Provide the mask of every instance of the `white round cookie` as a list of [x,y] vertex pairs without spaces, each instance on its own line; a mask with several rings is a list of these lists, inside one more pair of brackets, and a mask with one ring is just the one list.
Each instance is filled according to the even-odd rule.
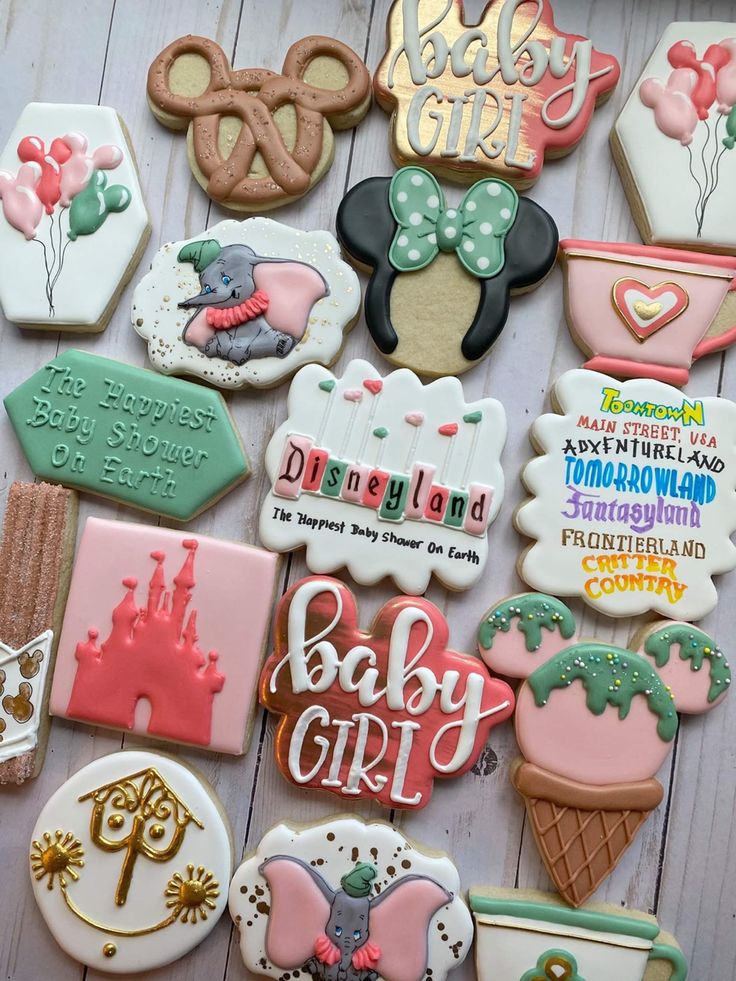
[[214,796],[191,770],[166,755],[142,751],[125,751],[99,758],[77,772],[53,794],[41,812],[33,832],[30,855],[31,884],[40,911],[60,947],[73,958],[95,969],[117,974],[149,971],[182,957],[206,938],[224,912],[233,856],[229,829]]

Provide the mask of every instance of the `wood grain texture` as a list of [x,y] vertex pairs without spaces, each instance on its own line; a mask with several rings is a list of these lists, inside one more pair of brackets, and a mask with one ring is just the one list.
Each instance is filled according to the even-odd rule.
[[[231,214],[211,204],[190,175],[184,138],[157,125],[146,105],[145,78],[148,65],[165,44],[188,31],[216,38],[237,67],[280,67],[287,46],[308,33],[334,34],[358,51],[373,71],[384,52],[387,0],[60,0],[3,0],[0,4],[3,98],[0,143],[5,141],[22,107],[31,100],[101,103],[116,107],[130,128],[154,231],[140,266],[104,334],[91,337],[28,334],[0,321],[0,397],[62,350],[75,347],[145,366],[145,345],[128,324],[132,289],[161,243],[190,236]],[[691,981],[730,981],[736,977],[736,835],[731,831],[736,797],[736,698],[709,716],[684,720],[674,751],[659,774],[666,798],[595,898],[656,912],[663,927],[674,931],[691,961]],[[521,588],[514,565],[522,543],[511,525],[512,512],[525,496],[517,474],[531,455],[527,429],[535,417],[548,409],[551,382],[582,359],[564,324],[561,278],[556,271],[539,291],[514,301],[507,327],[492,356],[462,377],[468,401],[492,394],[506,406],[510,433],[503,459],[509,485],[502,509],[491,531],[491,556],[482,582],[461,596],[433,585],[427,594],[448,616],[453,647],[472,652],[478,619],[496,600]],[[597,46],[623,59],[622,80],[576,150],[563,160],[549,162],[530,196],[554,215],[563,237],[639,240],[608,147],[608,131],[662,30],[671,20],[734,20],[733,0],[554,0],[558,26],[593,37]],[[407,834],[453,855],[465,885],[550,886],[507,772],[517,750],[510,724],[495,730],[479,765],[461,779],[437,782],[432,801],[422,812],[394,814],[395,823]],[[28,835],[44,802],[70,774],[94,758],[144,741],[54,719],[44,769],[36,781],[0,794],[3,871],[3,915],[0,919],[0,977],[17,981],[102,979],[62,955],[38,915],[27,878]],[[236,760],[187,749],[182,755],[213,784],[231,821],[237,856],[254,849],[264,831],[281,819],[308,821],[349,808],[328,795],[294,789],[280,776],[273,759],[273,721],[259,711],[249,752]],[[263,456],[271,432],[286,417],[286,386],[271,391],[230,393],[227,398],[255,469],[252,477],[189,525],[195,532],[249,542],[257,541],[258,506],[266,490]],[[356,131],[336,134],[336,162],[315,192],[273,216],[303,229],[334,228],[335,210],[346,188],[368,176],[393,173],[387,142],[387,116],[376,106]],[[247,978],[227,916],[204,944],[182,961],[146,976],[158,981],[235,980]],[[687,392],[736,396],[736,354],[697,362]],[[10,482],[32,477],[4,414],[0,412],[0,507],[4,508]],[[736,576],[720,580],[721,604],[702,625],[726,646],[736,632]],[[607,619],[575,603],[584,634],[624,643],[638,624]],[[383,371],[389,370],[360,322],[348,340],[336,370],[353,357],[367,357]],[[81,497],[80,528],[88,515],[153,523],[157,520],[105,501]],[[356,588],[364,625],[393,591],[384,585],[374,589]],[[283,589],[306,573],[302,554],[296,552],[282,564]],[[453,977],[460,981],[475,977],[470,960]],[[363,816],[380,816],[378,807],[355,806]],[[449,199],[459,201],[460,190],[449,188]]]

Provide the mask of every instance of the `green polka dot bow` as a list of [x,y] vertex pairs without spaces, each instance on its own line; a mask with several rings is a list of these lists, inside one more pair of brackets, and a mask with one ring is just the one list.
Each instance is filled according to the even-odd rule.
[[504,246],[505,238],[515,219],[518,207],[518,195],[510,185],[498,179],[483,179],[468,190],[458,208],[445,209],[445,198],[440,186],[431,174],[419,167],[405,167],[394,174],[389,191],[389,203],[398,228],[390,247],[389,260],[394,269],[400,272],[416,271],[429,265],[439,253],[455,251],[464,268],[476,278],[494,277],[503,267],[505,259]]
[[565,951],[555,949],[547,951],[540,956],[535,967],[523,975],[520,981],[585,981],[579,974],[576,960],[572,955]]

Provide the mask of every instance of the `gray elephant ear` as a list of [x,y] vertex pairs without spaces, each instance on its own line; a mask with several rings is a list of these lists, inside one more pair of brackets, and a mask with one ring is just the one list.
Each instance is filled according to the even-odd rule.
[[177,257],[179,262],[191,262],[197,273],[200,273],[214,261],[218,258],[222,250],[220,245],[215,239],[209,239],[190,243],[184,246],[180,251]]

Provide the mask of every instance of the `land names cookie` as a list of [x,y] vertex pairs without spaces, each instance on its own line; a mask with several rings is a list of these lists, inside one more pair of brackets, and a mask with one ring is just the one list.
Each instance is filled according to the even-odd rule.
[[639,231],[644,242],[732,254],[736,249],[736,210],[730,190],[736,169],[736,23],[710,22],[675,22],[666,27],[611,131],[612,150]]
[[364,822],[360,817],[333,817],[311,827],[280,823],[262,838],[255,853],[247,858],[236,871],[230,887],[229,909],[239,932],[241,955],[250,972],[282,979],[285,972],[311,976],[316,981],[329,981],[339,977],[351,981],[368,981],[380,977],[388,981],[420,981],[427,977],[443,981],[452,969],[461,965],[469,952],[473,936],[472,920],[460,893],[459,874],[450,859],[441,853],[428,851],[385,822]]
[[260,703],[280,717],[275,738],[275,757],[284,776],[298,787],[328,790],[343,800],[374,800],[387,807],[418,809],[428,804],[435,779],[462,775],[475,764],[492,728],[511,716],[515,696],[505,682],[491,678],[478,658],[450,650],[448,624],[439,609],[423,597],[398,596],[385,603],[366,632],[360,629],[355,596],[341,581],[315,576],[301,580],[284,595],[275,614],[274,650],[263,668],[260,685]]
[[505,412],[499,402],[488,397],[467,403],[459,380],[447,377],[424,386],[413,372],[403,368],[383,378],[369,362],[354,359],[340,379],[321,366],[307,365],[294,377],[288,396],[288,419],[276,430],[266,450],[266,467],[271,485],[261,508],[260,539],[269,548],[283,553],[305,545],[307,566],[314,573],[329,573],[345,566],[356,581],[369,585],[389,575],[404,592],[422,594],[433,574],[454,590],[469,588],[482,574],[488,555],[487,529],[500,508],[504,486],[500,457],[506,434]]
[[4,405],[33,472],[41,478],[116,500],[130,506],[183,521],[189,520],[249,475],[250,467],[237,430],[220,394],[181,379],[167,378],[133,366],[78,350],[68,350],[56,357],[5,397]]
[[565,373],[553,388],[554,413],[541,416],[532,426],[531,439],[539,455],[526,466],[521,477],[532,498],[521,505],[515,516],[516,528],[532,540],[517,563],[520,576],[532,589],[580,598],[608,616],[631,616],[650,611],[677,619],[698,620],[714,608],[718,598],[712,578],[736,567],[736,549],[729,538],[736,527],[736,451],[732,436],[736,422],[736,405],[725,398],[687,396],[671,386],[645,378],[621,382],[592,370],[577,369]]
[[391,153],[399,166],[417,163],[447,179],[468,183],[487,176],[499,177],[524,190],[539,178],[545,158],[566,155],[582,138],[596,106],[606,99],[618,81],[620,68],[615,58],[596,50],[589,39],[558,30],[548,0],[397,0],[389,12],[387,49],[373,80],[377,102],[391,115]]
[[76,772],[52,795],[42,809],[31,836],[29,870],[34,897],[49,930],[66,954],[95,970],[117,974],[148,973],[185,955],[209,935],[225,910],[233,857],[229,826],[216,797],[188,767],[166,755],[136,750],[116,753],[97,759]]
[[7,319],[25,328],[90,332],[103,330],[112,315],[118,296],[135,269],[150,234],[149,218],[142,196],[135,160],[124,123],[114,109],[105,106],[29,103],[22,112],[0,157],[0,247],[3,259],[0,269],[0,304]]
[[400,169],[392,178],[371,177],[352,188],[341,204],[337,216],[337,233],[344,248],[355,263],[372,271],[365,298],[365,320],[376,346],[391,363],[434,377],[461,373],[476,364],[499,338],[507,319],[511,296],[537,287],[553,268],[558,242],[557,228],[551,216],[532,200],[521,198],[509,183],[490,177],[471,186],[457,206],[449,205],[436,179],[423,168],[411,166]]
[[251,218],[242,222],[229,219],[188,240],[164,245],[155,256],[151,270],[138,285],[133,296],[132,321],[135,331],[148,342],[149,359],[155,368],[165,374],[191,374],[224,388],[270,387],[288,378],[297,369],[310,361],[328,365],[336,359],[360,311],[360,285],[356,274],[340,257],[339,245],[327,231],[300,231],[266,218]]
[[279,557],[264,549],[155,526],[88,518],[79,546],[60,638],[50,706],[53,715],[224,753],[241,754],[247,746],[263,650],[267,639]]
[[172,130],[187,130],[188,158],[193,175],[214,202],[236,211],[261,212],[293,202],[311,189],[329,169],[334,156],[334,130],[351,129],[366,115],[371,103],[370,76],[361,58],[342,41],[318,35],[303,38],[289,47],[280,73],[262,68],[233,70],[223,49],[214,40],[187,34],[165,47],[150,66],[147,82],[148,105],[158,121]]
[[52,664],[56,651],[75,541],[78,498],[72,490],[44,483],[33,484],[14,482],[9,490],[0,545],[0,784],[17,784],[38,775],[43,763],[48,732],[48,704]]

